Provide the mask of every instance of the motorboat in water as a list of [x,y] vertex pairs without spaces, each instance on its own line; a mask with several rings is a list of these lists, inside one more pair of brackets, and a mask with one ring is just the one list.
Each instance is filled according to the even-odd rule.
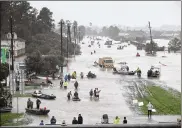
[[113,68],[113,74],[117,74],[126,75],[135,75],[136,71],[128,71],[126,70],[126,66],[122,66],[120,70],[118,70],[115,68]]
[[44,99],[48,99],[52,100],[56,98],[57,97],[52,94],[50,95],[44,94],[43,95],[41,91],[36,90],[33,94],[32,92],[32,97],[34,97]]
[[117,70],[112,72],[115,74],[128,75],[135,75],[136,72],[134,71],[127,71]]
[[88,73],[87,76],[87,78],[96,78],[96,75],[93,73]]
[[118,45],[117,50],[122,50],[123,48],[123,46],[119,46]]
[[25,108],[26,112],[29,113],[37,115],[46,115],[51,111],[49,110],[45,109],[47,110],[43,109],[38,109],[32,108],[34,109]]
[[152,65],[150,70],[148,70],[147,75],[149,77],[159,77],[161,72],[161,68],[159,67],[153,66]]
[[73,96],[72,101],[81,101],[81,99],[80,98],[76,98],[74,97]]

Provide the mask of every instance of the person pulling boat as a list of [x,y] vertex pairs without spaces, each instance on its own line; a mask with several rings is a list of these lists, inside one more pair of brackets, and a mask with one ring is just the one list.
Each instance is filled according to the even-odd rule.
[[82,71],[80,74],[81,79],[83,79],[84,75]]
[[68,91],[67,97],[69,101],[72,95],[71,91],[69,93]]
[[76,81],[75,80],[74,86],[77,91],[78,86],[78,82]]

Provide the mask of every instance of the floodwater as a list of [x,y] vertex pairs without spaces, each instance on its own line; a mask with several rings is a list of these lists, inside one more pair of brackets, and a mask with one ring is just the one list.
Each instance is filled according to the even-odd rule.
[[[141,80],[147,80],[147,72],[151,65],[159,65],[159,61],[160,62],[168,66],[161,66],[161,77],[158,79],[151,79],[148,81],[153,81],[154,83],[171,87],[180,91],[181,87],[181,54],[165,53],[167,57],[163,59],[164,52],[158,52],[157,57],[152,57],[146,56],[144,51],[137,51],[135,46],[130,45],[130,46],[124,48],[124,50],[117,50],[118,44],[112,45],[112,48],[107,48],[104,44],[105,41],[99,41],[102,47],[98,48],[97,41],[90,49],[88,46],[89,39],[84,39],[85,44],[81,44],[82,55],[77,56],[73,59],[69,65],[69,67],[64,69],[64,73],[76,71],[79,75],[81,71],[86,75],[90,70],[97,75],[97,79],[89,79],[85,78],[81,80],[79,76],[77,80],[79,84],[78,94],[82,101],[79,102],[67,101],[67,93],[70,91],[74,92],[74,82],[70,82],[67,90],[60,89],[59,84],[59,80],[53,80],[54,86],[53,88],[45,88],[41,91],[44,93],[56,95],[56,100],[46,100],[42,99],[41,107],[46,107],[50,109],[50,113],[46,116],[39,116],[29,115],[33,118],[33,122],[28,125],[38,125],[42,119],[45,123],[49,124],[52,116],[53,116],[57,119],[57,123],[60,124],[64,120],[66,120],[66,123],[71,124],[73,117],[77,117],[79,113],[83,115],[84,124],[92,124],[99,123],[103,114],[108,114],[111,123],[116,115],[122,118],[121,119],[125,116],[136,121],[134,122],[138,124],[136,117],[134,120],[133,117],[137,114],[132,111],[126,101],[126,99],[123,95],[123,86],[129,86],[129,83],[121,81],[138,80],[137,76],[128,76],[116,75],[112,74],[112,70],[105,70],[98,67],[93,66],[94,61],[98,61],[99,57],[104,57],[108,56],[114,58],[115,66],[119,68],[119,62],[127,62],[131,70],[136,70],[139,66],[142,71],[142,76]],[[99,88],[100,92],[100,99],[97,101],[89,99],[89,90],[95,88]],[[27,98],[18,98],[19,106],[19,112],[25,112],[26,102],[27,104]],[[13,101],[13,112],[17,111],[16,103],[17,99],[15,98]],[[137,52],[140,52],[141,57],[137,57],[135,56]],[[35,106],[36,98],[31,98],[34,102],[34,108]],[[97,54],[89,54],[95,50]],[[29,90],[29,91],[33,92],[33,90]]]

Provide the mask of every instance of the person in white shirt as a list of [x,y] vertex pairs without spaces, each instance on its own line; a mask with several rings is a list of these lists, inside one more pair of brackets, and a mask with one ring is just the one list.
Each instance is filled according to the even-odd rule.
[[153,105],[149,102],[147,106],[148,108],[148,119],[150,117],[151,119]]

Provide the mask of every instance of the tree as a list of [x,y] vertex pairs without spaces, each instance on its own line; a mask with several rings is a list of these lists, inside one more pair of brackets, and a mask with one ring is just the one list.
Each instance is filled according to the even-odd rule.
[[168,45],[170,50],[174,51],[175,52],[181,49],[181,40],[175,37],[176,38],[174,38],[170,41],[169,41]]
[[2,81],[6,79],[9,74],[9,67],[8,63],[2,63],[0,69],[0,81]]
[[80,40],[83,40],[83,36],[84,37],[86,33],[86,29],[85,26],[82,25],[78,27],[78,28],[80,32]]
[[42,61],[41,55],[42,56],[40,52],[38,51],[33,52],[30,56],[29,54],[25,60],[25,61],[27,68],[27,72],[29,73],[36,72],[36,74],[41,72],[43,62]]
[[118,27],[116,26],[110,26],[108,29],[105,25],[102,29],[102,30],[100,34],[100,35],[105,36],[107,36],[113,39],[119,38],[118,37],[120,31]]
[[158,47],[157,42],[156,44],[153,40],[153,43],[147,43],[145,47],[145,50],[146,52],[157,51]]
[[74,21],[72,27],[71,31],[72,31],[73,34],[74,32],[74,27],[75,29],[75,36],[77,36],[77,33],[78,29],[77,31],[78,27],[77,29],[78,25],[77,21]]
[[52,18],[52,14],[53,14],[47,7],[43,7],[40,12],[38,16],[37,15],[37,19],[39,27],[41,33],[50,32],[54,27],[55,26],[53,22],[54,20]]

